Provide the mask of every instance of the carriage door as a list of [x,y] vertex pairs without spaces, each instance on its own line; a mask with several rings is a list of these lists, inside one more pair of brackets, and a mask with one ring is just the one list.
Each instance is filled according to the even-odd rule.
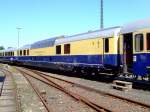
[[128,73],[129,72],[131,72],[131,70],[133,63],[133,34],[131,33],[127,33],[129,34],[124,34],[123,37],[123,59],[124,63],[123,61],[124,65],[126,65]]

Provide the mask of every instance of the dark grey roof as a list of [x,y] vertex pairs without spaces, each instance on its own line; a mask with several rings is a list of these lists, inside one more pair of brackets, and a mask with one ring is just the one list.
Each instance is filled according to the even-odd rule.
[[58,37],[55,37],[43,40],[36,42],[31,45],[31,49],[40,48],[49,47],[54,45],[56,39],[59,38],[64,37],[62,36]]
[[16,48],[11,48],[4,50],[0,50],[0,54],[2,52],[13,52],[17,50]]
[[31,45],[29,43],[28,45],[24,45],[24,46],[19,48],[18,50],[24,50],[32,48],[31,47]]
[[116,38],[118,36],[120,31],[120,27],[110,27],[112,28],[108,28],[100,30],[92,31],[84,33],[71,36],[65,37],[67,38],[57,39],[55,42],[56,45],[64,43],[66,43],[74,41],[82,40],[86,39],[90,39],[94,38],[103,37],[103,38],[115,36]]
[[134,32],[141,29],[150,28],[150,19],[143,19],[145,20],[141,20],[127,24],[122,26],[121,33],[122,34]]

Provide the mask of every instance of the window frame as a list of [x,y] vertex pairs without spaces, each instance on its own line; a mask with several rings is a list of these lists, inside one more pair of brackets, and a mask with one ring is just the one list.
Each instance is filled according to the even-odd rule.
[[56,54],[59,55],[61,54],[61,45],[56,45]]
[[23,55],[26,56],[26,50],[23,50]]
[[[104,51],[105,53],[109,53],[110,52],[110,48],[108,47],[110,47],[109,42],[110,44],[109,40],[110,42],[109,38],[104,38]],[[106,43],[106,39],[107,41],[107,46]]]
[[[135,50],[135,52],[143,52],[144,51],[144,34],[143,33],[135,34],[135,36],[134,36],[134,50]],[[142,35],[142,42],[141,42],[141,37],[137,37],[138,35]],[[137,41],[140,42],[138,44],[140,43],[140,46],[138,45],[138,47],[137,47]],[[140,38],[139,40],[136,40],[136,38]],[[142,43],[142,47],[141,47],[141,43]],[[138,49],[137,49],[138,48]],[[142,49],[141,48],[142,48]]]
[[70,50],[71,46],[70,44],[64,44],[64,54],[70,54]]
[[28,57],[29,55],[29,49],[27,49],[26,54]]
[[20,50],[20,56],[22,56],[22,50]]
[[[147,32],[146,35],[146,48],[147,52],[150,52],[150,49],[148,49],[148,40],[147,42],[148,38],[148,33],[149,35],[149,40],[150,38],[150,32]],[[150,47],[150,42],[149,45]]]

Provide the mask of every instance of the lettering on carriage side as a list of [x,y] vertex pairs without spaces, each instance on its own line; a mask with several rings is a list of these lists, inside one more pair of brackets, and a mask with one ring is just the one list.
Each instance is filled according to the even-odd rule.
[[135,56],[133,56],[133,61],[136,62],[137,61],[137,57]]

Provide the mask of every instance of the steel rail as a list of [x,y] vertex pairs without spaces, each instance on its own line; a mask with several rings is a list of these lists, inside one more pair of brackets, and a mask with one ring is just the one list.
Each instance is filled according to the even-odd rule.
[[39,80],[44,83],[55,88],[64,92],[65,93],[78,101],[82,102],[83,103],[92,108],[98,112],[115,112],[111,110],[110,110],[105,107],[99,105],[93,102],[92,102],[86,98],[82,96],[68,90],[64,88],[60,85],[56,83],[44,76],[39,73],[40,74],[37,74],[32,71],[30,72],[32,72],[39,77],[34,76],[29,73],[28,73],[23,70],[19,68],[15,68],[22,73],[23,73],[32,77],[38,80]]
[[38,96],[42,102],[47,111],[48,112],[52,112],[49,108],[49,107],[45,101],[45,99],[41,96],[40,92],[35,86],[24,73],[22,73],[23,75],[29,83]]
[[[40,94],[39,90],[37,90],[37,89],[31,82],[25,75],[26,74],[22,73],[23,75],[29,83],[38,96],[42,102],[45,107],[47,111],[48,112],[53,112],[51,111],[50,110],[48,106],[45,101],[45,99],[43,99],[43,98]],[[6,71],[10,73],[12,73],[8,70],[4,69]]]
[[150,108],[150,104],[148,104],[141,102],[131,99],[123,97],[113,94],[98,90],[84,85],[80,84],[67,80],[60,78],[59,78],[52,76],[48,75],[45,73],[35,70],[28,69],[28,70],[33,71],[33,72],[42,74],[48,77],[49,77],[62,81],[66,82],[78,87],[85,89],[89,91],[92,91],[96,93],[102,94],[116,98],[130,102],[134,104],[135,104],[145,107]]

